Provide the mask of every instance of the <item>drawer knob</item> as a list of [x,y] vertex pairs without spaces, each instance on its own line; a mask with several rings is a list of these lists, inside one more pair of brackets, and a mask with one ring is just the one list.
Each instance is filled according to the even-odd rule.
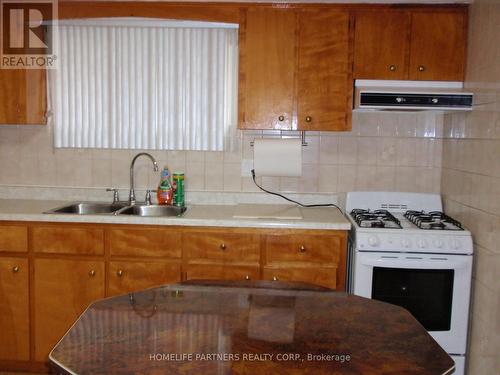
[[396,71],[396,66],[394,65],[390,65],[389,68],[390,71]]
[[418,67],[418,71],[422,72],[425,71],[425,66],[421,65]]
[[90,277],[94,277],[96,273],[95,270],[94,271],[93,269],[89,271],[89,275]]
[[306,251],[306,247],[303,245],[301,245],[299,249],[300,254],[301,253],[305,253]]
[[277,276],[273,276],[272,280],[274,281],[278,281],[279,280]]
[[117,276],[120,277],[124,276],[123,275],[123,270],[119,269],[117,272]]
[[248,275],[246,275],[245,278],[245,280],[250,280],[250,276]]
[[225,243],[221,243],[223,244],[220,244],[220,248],[221,250],[225,250],[226,248],[226,247]]
[[285,117],[282,115],[281,114],[278,118],[278,119],[280,122],[284,121]]
[[19,266],[15,266],[12,268],[12,272],[14,273],[18,273],[20,269]]
[[306,116],[305,121],[309,123],[312,121],[312,117],[310,116]]

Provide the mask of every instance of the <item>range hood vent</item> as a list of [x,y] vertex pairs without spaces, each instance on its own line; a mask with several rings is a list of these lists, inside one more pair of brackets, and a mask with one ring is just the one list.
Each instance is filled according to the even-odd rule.
[[385,110],[408,111],[434,110],[437,111],[467,111],[472,109],[473,101],[473,93],[463,92],[463,82],[425,81],[409,81],[355,80],[355,110]]

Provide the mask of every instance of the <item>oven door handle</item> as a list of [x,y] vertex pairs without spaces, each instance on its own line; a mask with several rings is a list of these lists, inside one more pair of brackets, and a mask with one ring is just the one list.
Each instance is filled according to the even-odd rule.
[[418,256],[413,257],[384,258],[379,257],[375,258],[363,258],[359,259],[359,263],[366,266],[390,268],[405,268],[428,269],[458,269],[467,267],[467,259],[455,259],[444,256],[438,256],[430,258],[416,257]]

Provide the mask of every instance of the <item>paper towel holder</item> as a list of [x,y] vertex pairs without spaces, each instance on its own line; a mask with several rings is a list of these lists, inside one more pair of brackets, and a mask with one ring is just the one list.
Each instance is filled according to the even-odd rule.
[[[308,144],[305,139],[305,131],[300,131],[301,145],[304,146],[308,146]],[[280,130],[280,136],[283,140],[283,131]],[[255,146],[254,145],[254,141],[251,141],[250,144],[251,147]]]

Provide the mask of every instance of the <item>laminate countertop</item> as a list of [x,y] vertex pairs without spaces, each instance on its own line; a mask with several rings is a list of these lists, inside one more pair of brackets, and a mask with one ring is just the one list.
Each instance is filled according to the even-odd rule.
[[234,227],[272,228],[316,229],[333,230],[349,230],[351,227],[350,223],[340,211],[334,207],[325,207],[303,208],[298,206],[269,204],[259,205],[187,205],[187,211],[180,217],[142,217],[126,215],[99,214],[95,215],[59,214],[45,214],[46,211],[73,203],[69,201],[9,199],[0,199],[0,221],[30,221],[118,224],[169,225],[195,226]]
[[98,301],[88,308],[56,346],[49,356],[50,364],[55,374],[156,374],[346,374],[392,374],[434,375],[451,374],[455,363],[408,311],[397,306],[373,300],[319,288],[308,289],[292,284],[276,282],[208,282],[200,283],[174,284]]

